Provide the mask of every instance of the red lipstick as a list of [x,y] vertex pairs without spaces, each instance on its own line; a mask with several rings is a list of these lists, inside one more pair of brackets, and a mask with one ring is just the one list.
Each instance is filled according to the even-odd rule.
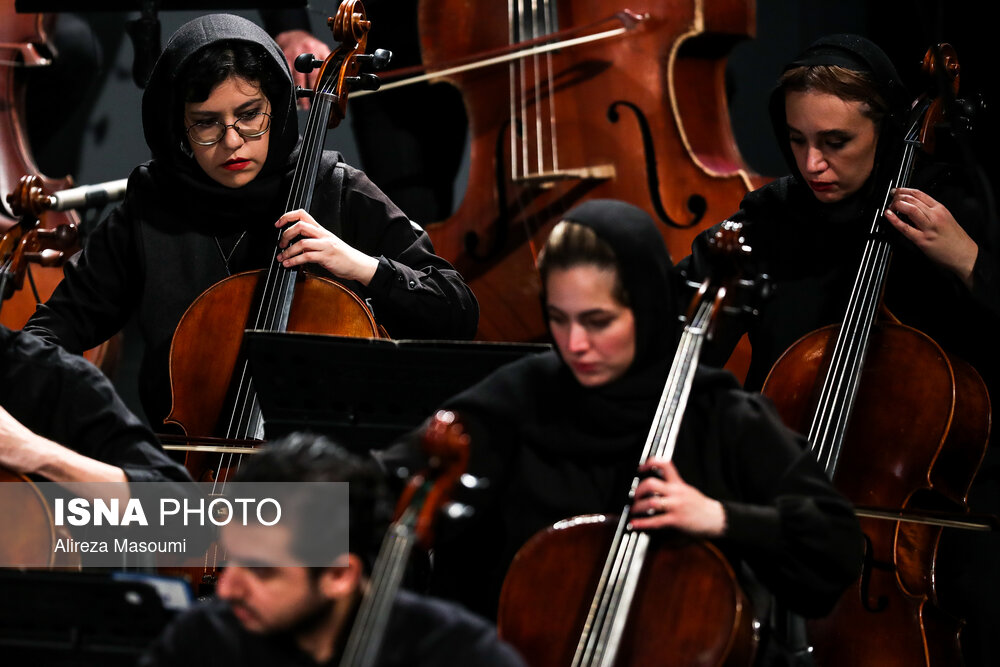
[[227,170],[236,171],[241,170],[249,166],[252,162],[247,159],[238,158],[229,160],[223,163],[222,167]]

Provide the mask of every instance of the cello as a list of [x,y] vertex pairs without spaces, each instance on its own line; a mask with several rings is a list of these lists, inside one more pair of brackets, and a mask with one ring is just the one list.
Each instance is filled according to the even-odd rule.
[[[925,93],[914,103],[896,168],[878,192],[883,198],[875,213],[843,321],[805,335],[784,353],[770,370],[762,392],[773,400],[785,423],[808,434],[810,445],[838,489],[857,505],[875,508],[875,512],[859,512],[867,543],[863,574],[828,617],[807,623],[815,662],[822,667],[847,664],[952,665],[961,663],[959,636],[961,622],[937,606],[935,555],[946,521],[927,520],[924,514],[961,519],[968,513],[967,494],[985,452],[990,429],[990,400],[981,377],[968,363],[945,351],[926,334],[898,322],[881,301],[892,248],[882,216],[891,202],[891,189],[907,185],[920,151],[930,149],[930,132],[941,116],[941,101]],[[958,86],[958,60],[953,48],[945,43],[931,48],[922,62],[925,75],[947,75],[955,92]]]
[[602,197],[628,201],[655,217],[673,257],[685,256],[697,231],[726,216],[760,180],[742,161],[731,131],[723,83],[726,57],[733,46],[755,32],[752,2],[635,2],[619,4],[598,0],[541,0],[536,3],[443,1],[418,3],[418,20],[424,75],[410,70],[386,73],[382,90],[422,81],[458,87],[465,103],[471,137],[468,185],[458,208],[449,218],[425,225],[437,252],[456,267],[476,294],[480,304],[479,339],[505,341],[538,341],[546,330],[537,306],[539,284],[534,254],[562,213],[585,199]]
[[[231,469],[238,466],[242,454],[251,454],[265,439],[264,422],[249,363],[242,348],[244,330],[295,331],[357,337],[388,337],[359,296],[336,281],[282,265],[273,259],[279,252],[280,230],[268,268],[231,275],[208,288],[190,304],[178,323],[172,339],[169,359],[172,407],[165,421],[182,429],[183,437],[161,436],[166,449],[185,452],[185,463],[195,481],[213,483],[213,493],[223,491]],[[309,209],[317,179],[317,170],[327,129],[343,119],[348,95],[353,87],[378,85],[377,77],[361,70],[378,59],[365,55],[369,23],[360,0],[344,0],[329,24],[340,46],[322,62],[293,177],[286,210]],[[202,582],[214,582],[215,556],[205,558]],[[302,60],[306,68],[314,67],[312,55]],[[206,341],[206,331],[212,332],[212,342]]]
[[[502,587],[497,623],[499,635],[519,649],[530,665],[552,667],[560,665],[593,666],[662,664],[663,656],[670,656],[670,665],[749,665],[754,658],[757,641],[752,610],[729,562],[712,543],[676,533],[630,530],[631,503],[618,515],[593,515],[568,518],[536,534],[519,550],[509,568]],[[740,283],[734,274],[724,278],[721,274],[702,283],[688,310],[685,323],[640,459],[672,459],[703,343],[724,310],[723,306],[738,290],[756,286],[752,281]],[[719,251],[730,257],[750,252],[742,237],[740,224],[726,221],[713,239]],[[629,496],[633,498],[641,478],[633,478]]]
[[[336,281],[271,262],[268,268],[229,276],[203,292],[187,309],[175,330],[170,351],[170,369],[173,404],[166,421],[178,425],[187,436],[212,436],[235,440],[264,440],[263,421],[246,358],[241,357],[243,330],[296,331],[366,337],[386,337],[370,310],[358,296]],[[335,126],[343,117],[350,88],[372,79],[360,78],[369,25],[360,0],[345,0],[329,23],[340,46],[323,62],[302,142],[286,210],[309,209],[316,181],[316,168],[328,127]],[[209,331],[229,345],[206,346],[203,331]],[[220,469],[214,470],[210,479],[195,475],[201,481],[219,480]],[[278,234],[274,254],[279,253]]]
[[436,517],[449,502],[452,489],[464,473],[467,464],[469,437],[454,412],[440,410],[432,417],[422,436],[422,446],[429,462],[427,467],[410,478],[397,503],[396,515],[386,534],[374,564],[370,581],[358,609],[356,617],[339,663],[340,667],[369,667],[375,663],[385,637],[385,632],[395,596],[401,584],[414,547],[418,545],[426,551],[433,547],[433,527]]
[[[42,192],[50,193],[65,190],[72,185],[72,177],[54,178],[43,175],[35,163],[28,140],[25,124],[25,82],[19,74],[22,70],[48,66],[57,55],[53,53],[48,39],[57,16],[50,14],[17,13],[12,0],[4,0],[0,8],[3,20],[0,24],[0,195],[0,233],[14,232],[22,216],[27,215],[32,219],[20,223],[25,231],[38,228],[40,237],[57,233],[65,255],[58,258],[50,254],[48,259],[34,257],[33,266],[24,265],[23,272],[17,278],[17,288],[9,294],[0,322],[12,329],[22,328],[38,304],[48,299],[62,278],[63,272],[59,264],[81,248],[74,234],[81,220],[74,210],[39,209],[34,203]],[[84,356],[109,375],[113,374],[120,352],[120,335],[93,349],[84,352]],[[30,289],[22,289],[26,279]]]

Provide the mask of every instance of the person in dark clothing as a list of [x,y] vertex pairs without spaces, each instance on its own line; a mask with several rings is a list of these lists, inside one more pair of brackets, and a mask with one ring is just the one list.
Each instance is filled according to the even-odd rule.
[[[511,363],[443,404],[457,415],[470,434],[469,474],[489,482],[455,499],[472,507],[475,516],[452,528],[439,527],[430,592],[459,601],[480,614],[495,616],[502,582],[515,552],[536,532],[568,517],[597,513],[620,513],[629,502],[628,495],[674,354],[679,310],[669,283],[670,262],[663,241],[648,215],[628,203],[594,199],[575,208],[555,227],[539,258],[544,306],[555,349]],[[832,488],[800,436],[785,428],[767,399],[742,391],[729,371],[698,367],[672,461],[653,459],[643,465],[659,469],[664,477],[648,476],[637,488],[632,528],[644,530],[671,528],[713,540],[744,575],[748,591],[762,606],[768,602],[766,590],[807,615],[824,615],[859,571],[863,540],[850,504]],[[375,454],[387,469],[415,468],[421,461],[414,436]]]
[[0,326],[0,465],[11,471],[55,482],[148,482],[191,482],[185,468],[171,459],[163,450],[155,436],[142,421],[128,410],[107,378],[90,362],[28,333]]
[[300,145],[291,79],[283,54],[263,30],[244,18],[228,15],[206,15],[183,25],[170,39],[156,65],[143,95],[143,126],[154,159],[132,171],[124,201],[90,234],[84,249],[65,270],[66,277],[51,298],[37,310],[24,329],[79,352],[109,338],[135,313],[145,345],[140,376],[140,397],[150,423],[161,423],[170,403],[167,363],[173,331],[188,306],[206,289],[231,274],[267,267],[272,260],[278,227],[284,227],[278,259],[286,266],[301,264],[339,280],[369,302],[379,323],[395,338],[472,339],[478,323],[478,305],[469,287],[448,263],[434,254],[429,237],[357,170],[343,163],[337,152],[323,153],[310,212],[285,210]]
[[[788,66],[769,103],[772,123],[791,173],[748,194],[731,220],[742,223],[748,243],[753,247],[753,273],[766,273],[773,283],[772,295],[759,307],[759,314],[719,338],[712,354],[724,362],[745,330],[754,351],[744,387],[758,391],[777,358],[799,337],[817,328],[842,321],[864,244],[886,174],[895,173],[903,121],[911,100],[892,64],[877,45],[857,35],[835,35],[819,40]],[[981,202],[969,194],[961,167],[941,160],[949,152],[946,132],[938,132],[938,157],[932,162],[919,155],[911,188],[896,188],[887,218],[896,234],[884,303],[902,322],[926,332],[946,348],[956,349],[985,376],[994,374],[982,343],[992,337],[1000,310],[1000,290],[995,249],[990,247],[988,225]],[[708,244],[718,226],[697,235],[690,255],[678,263],[679,270],[697,281],[708,271]]]
[[[759,391],[776,360],[798,339],[819,327],[842,323],[872,221],[883,201],[883,190],[898,166],[903,125],[911,100],[892,62],[877,45],[857,35],[831,35],[816,41],[787,65],[769,101],[771,120],[791,173],[747,195],[731,220],[742,223],[748,244],[753,248],[753,272],[769,275],[773,290],[754,317],[724,331],[706,357],[723,364],[742,334],[747,332],[753,354],[744,387]],[[937,148],[932,156],[918,152],[911,186],[894,190],[884,226],[893,250],[882,303],[901,323],[927,334],[949,354],[972,365],[983,378],[991,396],[995,398],[999,370],[993,344],[1000,327],[1000,284],[995,242],[997,224],[988,193],[977,190],[974,167],[956,159],[962,135],[950,136],[947,130],[961,131],[952,118],[936,130]],[[1000,538],[991,533],[945,531],[938,554],[936,580],[941,605],[968,622],[962,632],[962,647],[969,665],[995,664],[997,652],[995,596]],[[1000,509],[1000,459],[995,446],[990,446],[969,492],[968,503],[972,512],[995,513]],[[696,281],[708,271],[708,246],[714,227],[695,237],[691,255],[679,262],[680,272]]]
[[[391,512],[384,478],[375,462],[350,454],[324,437],[298,432],[268,445],[241,468],[236,482],[345,482],[349,484],[349,555],[330,553],[331,567],[250,566],[261,561],[246,541],[238,539],[239,528],[226,527],[221,535],[230,557],[218,583],[216,600],[207,601],[176,619],[140,660],[140,667],[215,665],[337,665],[354,624],[357,605],[368,586],[368,573]],[[494,626],[454,604],[400,589],[395,599],[375,665],[414,667],[464,665],[516,667],[524,664],[514,649],[498,639]],[[295,545],[306,539],[314,549],[318,537],[294,523],[287,540],[291,553],[298,553]]]

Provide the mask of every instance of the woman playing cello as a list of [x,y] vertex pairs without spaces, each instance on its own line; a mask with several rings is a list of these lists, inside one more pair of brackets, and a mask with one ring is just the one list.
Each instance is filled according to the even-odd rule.
[[[495,616],[502,580],[515,553],[533,534],[557,521],[582,514],[618,512],[627,504],[628,490],[674,354],[678,311],[669,283],[670,264],[662,238],[649,216],[634,206],[618,201],[592,200],[570,211],[553,231],[540,257],[544,309],[556,349],[505,366],[483,381],[445,403],[465,424],[471,437],[469,473],[490,482],[461,499],[474,507],[474,517],[450,537],[439,529],[431,591],[461,601],[478,613]],[[858,571],[861,545],[858,524],[844,498],[834,491],[798,436],[783,426],[766,399],[741,391],[730,373],[702,367],[697,371],[672,462],[650,461],[663,477],[649,476],[639,485],[634,506],[634,529],[672,528],[714,540],[738,570],[760,584],[747,583],[754,592],[770,591],[806,615],[823,615]],[[387,466],[412,465],[417,450],[407,440],[379,455]]]
[[[731,220],[742,222],[759,271],[769,275],[775,288],[755,318],[721,333],[717,361],[722,362],[745,330],[753,349],[745,387],[759,391],[781,355],[805,334],[842,321],[869,232],[873,209],[882,203],[885,176],[898,167],[904,121],[912,98],[907,94],[893,64],[878,46],[857,35],[832,35],[816,41],[786,66],[771,97],[770,116],[791,174],[748,194]],[[942,348],[956,353],[978,371],[989,386],[997,380],[992,345],[1000,323],[1000,298],[995,251],[989,244],[988,221],[960,166],[949,162],[949,138],[938,131],[933,162],[920,154],[908,186],[893,189],[884,217],[892,254],[882,302],[899,321],[929,335]],[[710,229],[695,239],[691,255],[678,264],[682,271],[695,280],[705,273]],[[980,574],[996,579],[981,546],[967,549],[961,560],[975,559],[986,566]],[[970,617],[965,648],[987,639],[980,621]],[[969,664],[991,662],[982,656]],[[981,581],[971,586],[987,590]]]
[[[889,58],[874,43],[857,35],[835,35],[817,41],[787,66],[770,101],[771,120],[791,173],[747,195],[732,220],[744,223],[746,236],[753,241],[754,259],[777,287],[748,327],[753,353],[745,387],[756,391],[779,356],[803,334],[841,319],[870,221],[864,216],[878,184],[874,175],[892,159],[910,98]],[[986,245],[986,222],[979,204],[964,191],[954,165],[939,161],[918,171],[910,188],[898,188],[886,218],[903,238],[896,243],[884,302],[900,320],[925,332],[948,349],[965,342],[964,351],[986,353],[984,346],[967,344],[983,323],[995,322],[1000,310],[995,254]],[[696,280],[706,272],[706,245],[714,231],[708,229],[696,238],[690,255],[677,265]],[[735,344],[743,332],[736,326],[723,334]],[[979,369],[978,359],[966,359]],[[971,322],[959,313],[975,317]]]
[[279,260],[285,266],[306,265],[340,280],[370,303],[379,323],[394,337],[472,338],[477,328],[478,307],[474,296],[454,269],[435,254],[427,237],[358,170],[343,164],[337,152],[323,153],[311,212],[284,210],[300,145],[292,80],[282,52],[266,33],[247,19],[228,15],[207,15],[182,26],[166,44],[143,95],[143,128],[154,159],[134,169],[124,201],[95,229],[79,259],[51,299],[39,309],[25,328],[77,352],[111,336],[136,314],[145,343],[139,390],[150,423],[159,424],[171,405],[167,360],[173,333],[186,308],[206,289],[231,274],[266,267],[272,260],[278,226],[283,230]]

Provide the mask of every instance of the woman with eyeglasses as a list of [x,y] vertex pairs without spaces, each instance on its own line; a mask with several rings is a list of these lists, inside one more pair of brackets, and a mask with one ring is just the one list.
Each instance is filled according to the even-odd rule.
[[281,50],[264,30],[242,17],[218,14],[200,17],[182,26],[169,40],[152,73],[142,101],[143,130],[153,158],[132,172],[124,201],[97,226],[51,299],[39,308],[25,328],[76,353],[107,339],[136,315],[145,346],[140,377],[140,397],[150,423],[159,424],[170,408],[168,361],[171,337],[186,308],[205,290],[228,275],[267,267],[272,260],[281,228],[279,261],[287,267],[302,266],[339,280],[370,304],[378,321],[393,338],[471,339],[476,333],[479,304],[454,267],[434,254],[430,239],[360,171],[343,163],[339,152],[323,152],[310,212],[285,210],[300,144],[292,78]]

